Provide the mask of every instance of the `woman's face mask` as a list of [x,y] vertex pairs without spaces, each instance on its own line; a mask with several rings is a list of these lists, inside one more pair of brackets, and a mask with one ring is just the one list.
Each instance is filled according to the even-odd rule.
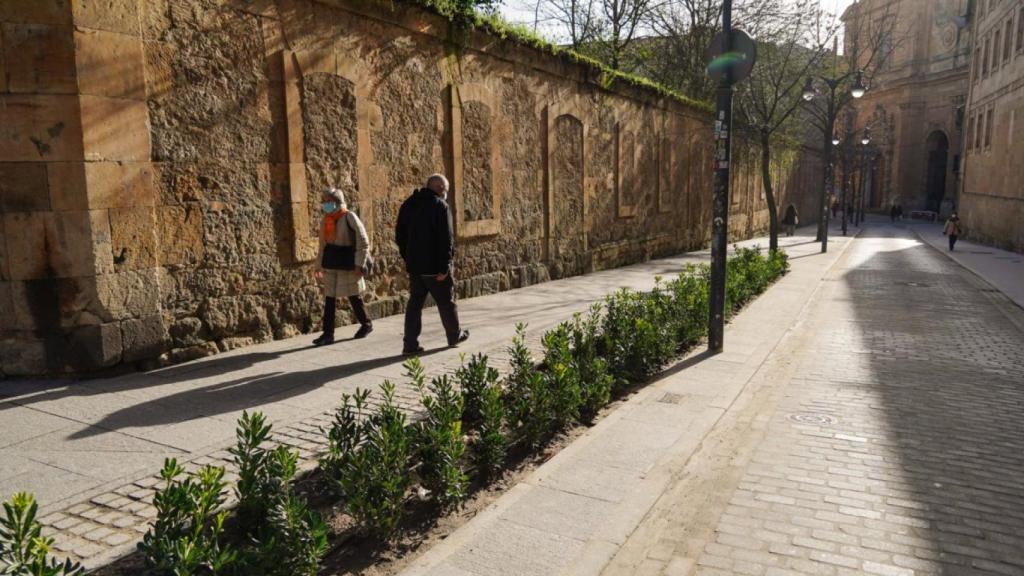
[[325,214],[329,214],[334,212],[338,210],[338,203],[331,201],[327,202],[322,202],[322,210]]

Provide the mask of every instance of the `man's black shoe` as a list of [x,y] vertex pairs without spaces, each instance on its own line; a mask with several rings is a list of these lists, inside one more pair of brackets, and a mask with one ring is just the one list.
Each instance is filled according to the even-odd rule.
[[407,347],[402,349],[402,355],[407,356],[422,354],[426,350],[421,346],[417,346],[414,348],[409,348]]
[[324,333],[313,341],[313,346],[320,346],[332,344],[334,343],[334,335],[332,334]]
[[469,331],[464,329],[465,330],[461,330],[457,338],[454,342],[449,342],[449,347],[457,347],[459,343],[466,341],[469,337]]
[[363,324],[355,334],[353,338],[356,339],[360,339],[364,338],[374,330],[372,324]]

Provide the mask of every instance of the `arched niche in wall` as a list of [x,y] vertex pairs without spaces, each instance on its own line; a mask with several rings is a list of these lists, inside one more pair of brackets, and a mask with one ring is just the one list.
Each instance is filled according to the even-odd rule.
[[[311,215],[319,201],[320,187],[335,186],[346,192],[348,202],[362,205],[360,215],[369,233],[373,230],[372,198],[361,198],[359,191],[372,190],[372,154],[368,139],[374,110],[368,105],[367,88],[356,71],[356,62],[346,60],[331,50],[294,51],[284,49],[270,59],[271,85],[278,85],[282,110],[280,126],[275,126],[276,144],[272,166],[276,199],[284,205],[290,239],[291,257],[297,262],[311,261],[317,256],[319,238],[311,223]],[[315,187],[311,201],[308,189],[310,176]],[[339,148],[345,152],[339,156]]]
[[637,208],[636,197],[639,191],[637,151],[638,147],[635,134],[626,128],[627,122],[619,122],[616,127],[616,194],[617,216],[621,218],[629,218],[637,215]]
[[500,108],[500,102],[494,91],[483,83],[451,84],[450,90],[452,153],[452,192],[456,234],[461,238],[497,235],[500,231],[501,209],[500,173],[503,169],[499,147],[501,128],[497,112]]
[[545,214],[547,238],[546,249],[548,258],[561,258],[573,252],[582,253],[588,249],[588,202],[585,190],[586,124],[576,115],[581,108],[577,105],[576,98],[549,105],[547,109],[546,128]]

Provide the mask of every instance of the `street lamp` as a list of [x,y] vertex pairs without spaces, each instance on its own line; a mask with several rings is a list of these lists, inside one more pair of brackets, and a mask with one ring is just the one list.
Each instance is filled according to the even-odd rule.
[[861,142],[862,146],[861,153],[860,178],[860,183],[856,205],[856,223],[859,227],[864,218],[863,212],[865,193],[866,195],[866,165],[867,161],[868,147],[871,142],[870,127],[865,127]]
[[[834,134],[837,111],[836,93],[839,86],[854,74],[856,79],[850,89],[850,94],[855,100],[863,97],[866,91],[863,81],[863,75],[861,69],[836,77],[819,77],[828,88],[828,92],[824,160],[825,176],[820,200],[821,208],[821,219],[819,223],[819,232],[822,253],[827,252],[828,229],[828,216],[829,212],[828,199],[829,183],[833,181],[832,156],[832,146],[837,144]],[[814,78],[808,76],[802,91],[802,98],[807,102],[814,100],[818,94],[814,84]]]

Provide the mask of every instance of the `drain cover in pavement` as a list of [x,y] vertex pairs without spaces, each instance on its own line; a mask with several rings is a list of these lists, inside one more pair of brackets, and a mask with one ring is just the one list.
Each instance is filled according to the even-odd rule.
[[836,418],[825,414],[817,413],[792,413],[786,417],[791,421],[800,424],[827,426],[833,425],[838,422]]
[[674,404],[679,404],[681,400],[683,400],[684,396],[679,394],[672,393],[668,392],[657,402],[663,403]]

